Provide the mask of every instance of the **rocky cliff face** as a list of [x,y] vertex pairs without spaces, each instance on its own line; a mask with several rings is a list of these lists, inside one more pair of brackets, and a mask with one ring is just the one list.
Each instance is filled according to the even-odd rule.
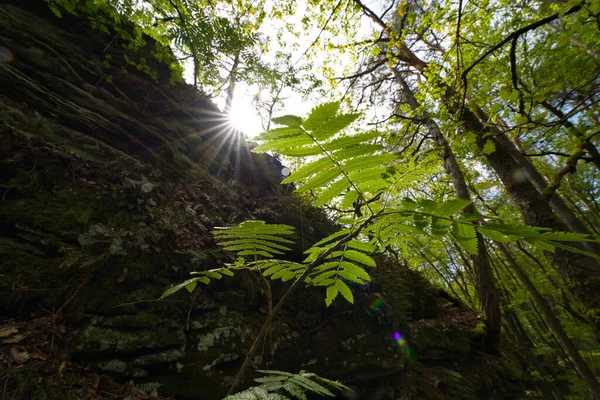
[[[295,255],[334,228],[322,214],[278,187],[280,164],[275,160],[251,154],[242,137],[227,126],[226,120],[212,103],[187,84],[172,84],[169,68],[152,57],[153,43],[138,52],[126,51],[112,33],[103,34],[91,29],[89,19],[69,16],[58,19],[39,1],[0,3],[0,165],[0,386],[11,399],[138,398],[169,396],[179,399],[222,399],[265,317],[266,301],[259,278],[247,272],[200,289],[196,295],[180,293],[163,301],[156,300],[167,287],[188,277],[190,271],[214,268],[232,257],[218,249],[210,232],[213,227],[235,224],[249,218],[297,226]],[[363,399],[508,399],[523,391],[523,372],[517,357],[508,351],[500,358],[483,353],[481,323],[477,314],[445,300],[418,273],[381,258],[370,288],[357,288],[356,305],[338,304],[326,309],[321,291],[308,289],[297,295],[280,315],[255,365],[294,372],[304,369],[350,384]],[[394,332],[401,332],[410,344],[401,348],[394,342]],[[130,60],[146,60],[141,72]],[[274,285],[274,296],[280,296],[283,287]]]

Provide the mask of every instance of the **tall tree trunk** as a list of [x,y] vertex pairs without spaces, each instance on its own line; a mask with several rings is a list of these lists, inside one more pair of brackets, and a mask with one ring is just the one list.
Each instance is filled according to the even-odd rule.
[[[513,140],[503,133],[495,138],[504,144],[506,149],[515,162],[517,162],[527,177],[541,194],[548,185],[548,183],[533,164],[520,152]],[[555,193],[549,200],[550,205],[562,222],[573,232],[584,234],[591,234],[588,229],[568,206],[565,202],[560,194]],[[593,242],[585,242],[584,246],[586,250],[600,257],[600,244]],[[477,113],[480,117],[486,114],[478,108]]]
[[[487,329],[486,343],[490,350],[497,353],[499,350],[502,322],[500,303],[500,298],[491,267],[485,242],[480,233],[476,231],[478,254],[471,256],[475,270],[478,294],[485,314]],[[446,172],[450,177],[458,199],[471,200],[467,185],[463,174],[449,144],[435,121],[434,122],[426,112],[419,116],[425,123],[436,144],[440,148]],[[394,77],[400,85],[409,105],[417,112],[420,106],[407,83],[397,70],[393,69]],[[462,210],[463,215],[474,214],[478,213],[472,202]]]
[[595,399],[600,400],[600,385],[594,373],[582,357],[574,343],[568,336],[564,330],[560,322],[554,313],[550,305],[536,288],[525,271],[520,266],[512,256],[506,246],[501,243],[495,243],[509,264],[530,294],[532,299],[543,315],[548,325],[552,330],[573,362],[576,370],[580,376],[588,385]]

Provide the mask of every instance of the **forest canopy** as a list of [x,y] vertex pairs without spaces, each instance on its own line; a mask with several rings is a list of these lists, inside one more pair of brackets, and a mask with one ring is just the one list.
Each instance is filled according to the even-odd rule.
[[[132,21],[136,27],[134,34],[117,29],[119,46],[140,47],[150,38],[171,49],[177,59],[171,66],[176,75],[188,70],[189,80],[205,94],[223,99],[227,113],[239,84],[257,85],[262,93],[253,102],[267,131],[256,137],[255,152],[270,152],[280,157],[292,172],[282,183],[294,183],[298,193],[314,206],[323,207],[342,230],[309,248],[305,262],[291,262],[279,254],[287,248],[288,226],[268,226],[255,221],[214,233],[226,249],[237,253],[239,262],[213,271],[205,271],[164,293],[168,295],[180,289],[197,290],[198,285],[243,268],[256,268],[268,279],[293,282],[288,292],[270,308],[265,327],[272,321],[282,304],[300,284],[322,288],[327,305],[339,296],[352,303],[354,297],[348,283],[365,284],[375,254],[381,253],[420,272],[463,304],[483,312],[486,322],[486,345],[491,353],[500,353],[502,341],[518,347],[533,360],[529,368],[542,378],[538,393],[545,398],[565,398],[555,382],[557,372],[542,366],[558,364],[571,383],[570,399],[600,398],[598,329],[600,325],[600,151],[600,2],[563,0],[379,1],[369,3],[358,0],[311,1],[95,0],[47,0],[55,14],[80,13],[90,15],[98,29],[113,33],[117,22]],[[296,115],[287,97],[294,91],[316,106],[306,115]]]

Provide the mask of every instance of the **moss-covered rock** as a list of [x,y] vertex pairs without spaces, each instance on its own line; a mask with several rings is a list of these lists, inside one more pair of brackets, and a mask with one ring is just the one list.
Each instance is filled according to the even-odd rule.
[[94,317],[91,322],[83,331],[81,335],[80,342],[75,348],[76,353],[92,354],[94,355],[133,354],[151,350],[162,349],[172,347],[180,347],[185,345],[185,337],[182,328],[165,321],[161,324],[151,327],[142,326],[135,324],[127,324],[128,328],[116,326],[124,319],[113,323],[110,317]]

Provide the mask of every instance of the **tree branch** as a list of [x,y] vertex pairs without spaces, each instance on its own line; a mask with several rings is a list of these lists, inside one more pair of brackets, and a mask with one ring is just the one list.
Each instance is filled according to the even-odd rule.
[[555,193],[558,188],[563,177],[568,174],[573,174],[576,170],[577,163],[583,156],[585,154],[583,149],[581,146],[577,146],[567,160],[566,164],[552,179],[542,193],[549,200]]
[[384,59],[377,62],[371,67],[365,70],[346,77],[338,77],[334,79],[336,79],[340,81],[358,78],[369,74],[375,71],[380,67],[385,64],[387,60]]
[[519,103],[518,101],[519,113],[526,117],[524,104],[523,93],[518,85],[518,78],[516,56],[516,48],[518,41],[518,37],[516,37],[511,41],[510,54],[510,61],[511,79],[513,87],[519,94]]
[[566,13],[557,13],[540,20],[521,28],[507,36],[507,37],[487,51],[469,66],[462,74],[463,81],[472,69],[491,54],[503,46],[510,41],[518,38],[523,34],[553,21],[567,15],[577,12],[582,8],[583,4],[579,4],[564,12]]

